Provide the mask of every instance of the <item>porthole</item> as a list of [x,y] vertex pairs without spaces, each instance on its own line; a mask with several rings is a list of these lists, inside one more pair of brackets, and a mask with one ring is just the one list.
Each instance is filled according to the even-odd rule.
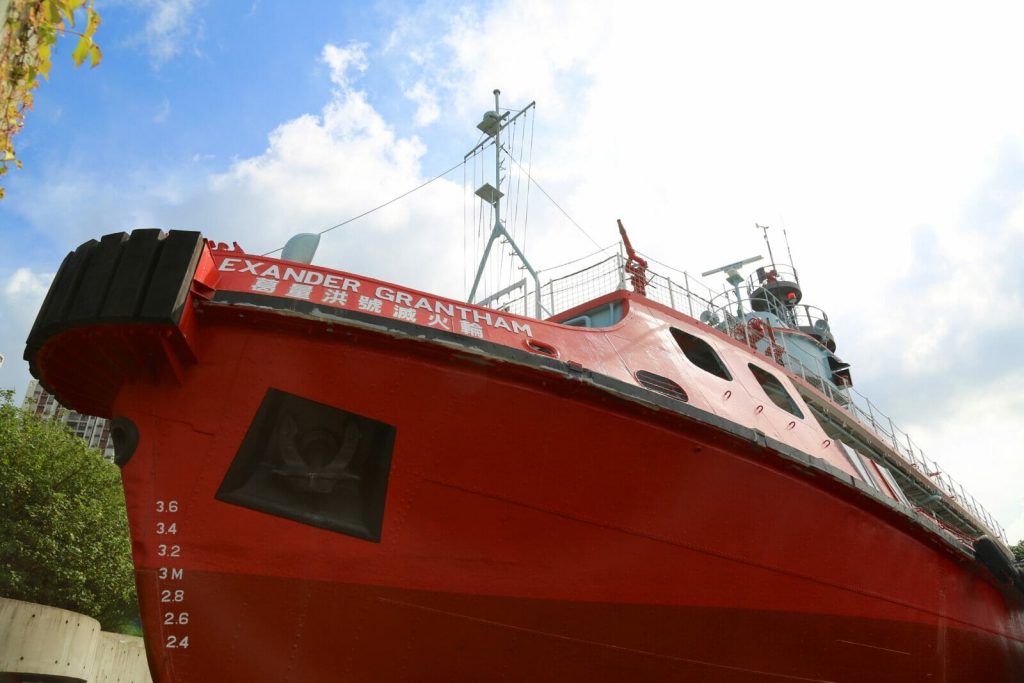
[[558,358],[559,354],[556,348],[549,344],[535,339],[527,339],[524,343],[525,345],[530,351],[554,358]]
[[688,397],[684,389],[677,383],[670,379],[648,371],[640,370],[635,373],[637,381],[643,386],[647,388],[680,401],[688,402]]

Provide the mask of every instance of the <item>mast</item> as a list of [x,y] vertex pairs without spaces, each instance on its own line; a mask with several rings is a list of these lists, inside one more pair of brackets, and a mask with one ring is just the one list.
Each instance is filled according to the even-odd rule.
[[[495,185],[486,183],[476,190],[475,194],[493,206],[495,214],[495,222],[478,267],[467,303],[474,303],[478,289],[492,245],[498,238],[502,238],[507,242],[533,279],[535,288],[535,318],[542,319],[541,289],[539,276],[506,229],[501,219],[500,208],[502,194],[501,189],[501,153],[500,134],[502,129],[534,106],[536,102],[532,102],[506,121],[502,122],[509,115],[500,113],[499,102],[500,90],[496,88],[493,92],[495,99],[495,108],[493,112],[486,112],[481,122],[477,127],[487,135],[494,137],[495,157]],[[467,154],[466,159],[487,143],[486,139]]]
[[767,231],[770,226],[766,225],[762,225],[755,223],[755,227],[762,230],[769,254],[769,259],[771,263],[772,268],[775,270],[776,266],[770,243],[767,235]]
[[783,233],[787,251],[790,266],[793,268],[795,280],[799,285],[799,280],[798,273],[795,268],[795,263],[793,259],[790,247],[788,240],[788,235],[785,227],[783,227]]

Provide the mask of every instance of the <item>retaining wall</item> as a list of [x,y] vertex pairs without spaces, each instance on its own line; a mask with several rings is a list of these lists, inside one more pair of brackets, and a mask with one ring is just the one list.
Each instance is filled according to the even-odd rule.
[[101,631],[99,623],[90,617],[66,610],[0,597],[0,679],[16,681],[32,679],[32,675],[59,676],[56,680],[71,683],[152,683],[142,639]]

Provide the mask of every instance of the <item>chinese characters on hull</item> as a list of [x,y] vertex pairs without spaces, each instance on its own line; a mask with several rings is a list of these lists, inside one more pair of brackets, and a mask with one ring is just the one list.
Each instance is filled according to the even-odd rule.
[[533,336],[530,324],[498,313],[408,292],[385,285],[379,285],[345,276],[307,268],[298,268],[250,258],[227,257],[220,260],[218,269],[226,279],[223,285],[230,289],[308,301],[312,303],[358,311],[453,332],[480,339],[488,338],[485,329],[502,330],[517,335]]

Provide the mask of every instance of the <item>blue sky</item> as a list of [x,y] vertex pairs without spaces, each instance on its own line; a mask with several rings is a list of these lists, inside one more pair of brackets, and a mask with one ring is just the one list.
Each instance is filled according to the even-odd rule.
[[[0,205],[0,346],[0,386],[23,392],[29,373],[20,358],[29,325],[62,256],[86,239],[138,227],[195,229],[255,252],[277,248],[293,232],[320,230],[388,200],[459,162],[479,138],[474,127],[499,86],[509,106],[537,101],[533,171],[543,186],[601,246],[616,242],[615,218],[623,218],[638,249],[678,268],[699,272],[764,250],[755,222],[787,229],[809,302],[826,309],[858,386],[1003,522],[1013,539],[1024,536],[1023,398],[1024,364],[1019,355],[1024,313],[1024,95],[1016,85],[1024,48],[1015,34],[1024,17],[1015,3],[974,3],[969,13],[941,3],[860,3],[854,9],[815,2],[735,3],[317,3],[100,0],[103,63],[95,70],[72,68],[69,42],[62,45],[16,145],[26,167],[5,176],[6,197]],[[463,177],[461,169],[406,199],[325,236],[317,262],[457,297],[464,296],[474,240],[465,222]],[[594,251],[593,243],[536,192],[531,195],[528,252],[540,268]]]

